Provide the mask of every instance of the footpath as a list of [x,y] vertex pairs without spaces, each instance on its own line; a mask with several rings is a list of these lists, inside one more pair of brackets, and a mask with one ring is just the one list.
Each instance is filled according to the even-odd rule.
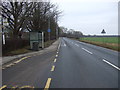
[[40,55],[45,53],[48,52],[52,51],[57,50],[57,49],[59,42],[59,38],[58,40],[54,42],[51,46],[48,47],[43,49],[44,50],[36,51],[32,52],[18,55],[10,56],[8,56],[2,57],[2,65],[3,65],[14,60],[16,60],[23,57],[33,55],[39,54]]

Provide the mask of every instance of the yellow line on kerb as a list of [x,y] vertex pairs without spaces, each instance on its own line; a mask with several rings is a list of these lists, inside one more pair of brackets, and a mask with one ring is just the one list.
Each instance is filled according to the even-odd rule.
[[13,63],[18,63],[25,59],[29,58],[30,57],[32,56],[28,56],[24,57]]
[[28,85],[20,87],[21,89],[24,88],[34,88],[34,87]]
[[13,86],[12,89],[14,89],[18,87],[19,86]]
[[48,79],[46,85],[44,89],[44,90],[48,90],[50,86],[51,80],[53,79],[49,78]]
[[7,87],[7,85],[5,85],[1,87],[0,90],[1,90]]
[[55,67],[54,64],[51,69],[51,71],[54,71]]
[[23,60],[29,57],[24,57],[19,60]]

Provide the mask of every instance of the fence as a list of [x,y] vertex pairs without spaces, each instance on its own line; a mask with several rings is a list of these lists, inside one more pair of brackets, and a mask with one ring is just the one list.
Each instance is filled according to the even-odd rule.
[[11,51],[22,48],[29,45],[29,40],[23,39],[6,39],[6,44],[4,45],[2,45],[2,53],[3,55],[8,52]]

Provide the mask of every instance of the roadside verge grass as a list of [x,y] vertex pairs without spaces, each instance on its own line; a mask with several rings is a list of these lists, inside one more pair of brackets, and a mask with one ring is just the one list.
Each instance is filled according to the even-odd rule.
[[87,43],[92,44],[103,47],[108,48],[113,50],[120,51],[120,37],[82,37],[84,38],[80,38],[80,41]]

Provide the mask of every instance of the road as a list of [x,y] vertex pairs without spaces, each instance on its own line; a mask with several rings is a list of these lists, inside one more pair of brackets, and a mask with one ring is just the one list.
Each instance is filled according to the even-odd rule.
[[3,71],[3,86],[5,85],[8,87],[21,87],[21,88],[29,86],[29,87],[40,88],[118,88],[118,73],[120,70],[118,66],[118,52],[100,47],[93,45],[66,38],[60,38],[60,43],[57,49],[46,53],[41,55],[37,55],[29,57],[13,66],[5,69]]

